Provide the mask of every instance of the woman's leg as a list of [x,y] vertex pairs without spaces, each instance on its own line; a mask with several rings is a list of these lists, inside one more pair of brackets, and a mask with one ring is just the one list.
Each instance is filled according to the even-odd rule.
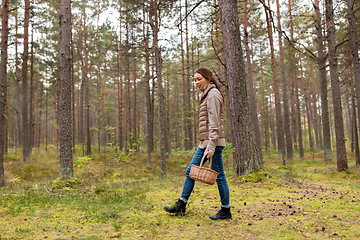
[[223,147],[218,146],[215,150],[214,154],[212,158],[212,165],[211,169],[214,170],[219,173],[219,174],[216,181],[217,183],[220,196],[221,200],[222,207],[229,208],[230,206],[229,188],[226,179],[223,167],[222,153]]
[[[186,203],[187,203],[188,200],[193,190],[195,184],[195,180],[191,179],[189,176],[192,164],[199,166],[201,162],[201,160],[204,154],[205,150],[206,149],[202,149],[198,148],[193,157],[191,162],[187,168],[186,169],[186,177],[182,193],[180,199]],[[205,164],[206,160],[206,158],[204,161]]]

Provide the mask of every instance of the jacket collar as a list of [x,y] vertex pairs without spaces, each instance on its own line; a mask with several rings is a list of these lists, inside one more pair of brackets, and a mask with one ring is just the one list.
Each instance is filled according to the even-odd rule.
[[200,99],[202,102],[203,98],[204,100],[210,90],[214,88],[216,88],[215,84],[211,83],[208,83],[202,90],[201,89],[202,93],[200,96]]

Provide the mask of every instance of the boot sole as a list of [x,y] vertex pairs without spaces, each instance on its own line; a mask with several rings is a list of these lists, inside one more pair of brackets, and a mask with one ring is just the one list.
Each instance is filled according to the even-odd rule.
[[212,220],[216,220],[214,221],[219,220],[231,220],[232,218],[233,217],[223,218],[213,218],[210,216],[209,218]]
[[177,216],[180,216],[178,215],[183,216],[186,214],[182,212],[176,212],[168,210],[166,207],[163,207],[163,210],[169,213],[174,214]]

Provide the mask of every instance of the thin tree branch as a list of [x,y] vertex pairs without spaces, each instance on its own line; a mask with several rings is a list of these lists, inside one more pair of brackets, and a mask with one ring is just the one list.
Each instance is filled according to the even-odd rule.
[[[303,54],[315,60],[318,60],[318,57],[310,50],[303,44],[299,42],[295,41],[292,42],[291,40],[283,30],[281,33],[288,42],[294,49]],[[302,46],[306,51],[304,52],[297,48],[293,43],[296,43]],[[307,51],[309,54],[306,54],[306,53]]]
[[224,64],[220,57],[217,51],[216,50],[215,45],[214,47],[213,35],[214,37],[213,30],[213,23],[212,21],[211,28],[211,41],[212,45],[215,55],[221,64],[222,65],[226,68],[225,62]]
[[[307,56],[316,60],[318,60],[317,56],[305,46],[302,43],[294,41],[295,42],[292,42],[285,32],[286,31],[280,31],[281,35],[284,36],[284,37],[294,49],[301,53],[306,55]],[[279,29],[275,24],[272,15],[272,11],[266,4],[263,0],[259,0],[260,2],[264,7],[266,9],[269,11],[271,21],[274,28],[275,29],[278,31],[279,31]],[[309,54],[307,54],[296,47],[293,43],[297,43],[298,44],[302,46]]]
[[221,80],[221,79],[214,68],[212,68],[212,72],[215,73],[216,76],[218,80],[222,85],[223,87],[224,85],[227,89],[228,85],[222,81]]
[[183,21],[186,20],[187,17],[198,7],[201,3],[206,1],[207,0],[202,0],[196,4],[188,13],[186,13],[185,17],[180,21],[181,22],[176,25],[179,29],[180,23],[181,25]]

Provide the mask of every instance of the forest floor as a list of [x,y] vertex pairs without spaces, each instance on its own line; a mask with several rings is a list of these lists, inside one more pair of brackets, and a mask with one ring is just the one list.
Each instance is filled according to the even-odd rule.
[[289,166],[282,166],[282,160],[276,155],[264,155],[264,168],[246,176],[237,177],[232,168],[231,158],[223,160],[229,185],[233,220],[212,221],[208,218],[219,210],[220,203],[216,185],[210,186],[200,183],[196,184],[185,216],[173,216],[161,210],[164,205],[172,205],[181,194],[184,178],[184,171],[192,156],[193,151],[176,151],[167,162],[167,177],[160,177],[159,156],[155,154],[151,167],[147,167],[147,158],[145,154],[119,155],[114,151],[110,151],[105,155],[94,154],[93,158],[75,157],[74,178],[67,180],[58,180],[58,158],[53,148],[47,153],[33,153],[30,165],[22,165],[20,153],[7,156],[4,164],[7,186],[0,190],[0,239],[195,239],[360,239],[360,168],[355,166],[353,155],[348,154],[349,170],[340,173],[336,171],[336,162],[324,163],[321,153],[307,154],[304,159],[296,158],[289,162]]

